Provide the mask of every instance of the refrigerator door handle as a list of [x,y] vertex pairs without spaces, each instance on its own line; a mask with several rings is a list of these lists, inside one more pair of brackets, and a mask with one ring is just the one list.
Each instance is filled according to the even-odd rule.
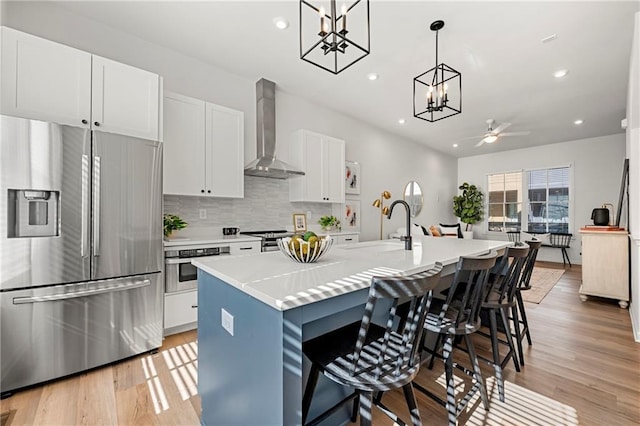
[[94,166],[93,209],[93,256],[100,256],[100,183],[100,156],[94,156]]
[[81,185],[82,191],[81,198],[82,196],[81,207],[81,257],[84,258],[88,256],[89,238],[89,202],[90,198],[89,189],[89,172],[90,170],[89,155],[82,155]]
[[148,286],[152,283],[148,278],[143,280],[136,281],[126,284],[119,283],[118,284],[100,288],[88,290],[83,290],[74,292],[41,296],[17,297],[13,299],[13,305],[56,301],[91,296],[101,294],[134,289]]

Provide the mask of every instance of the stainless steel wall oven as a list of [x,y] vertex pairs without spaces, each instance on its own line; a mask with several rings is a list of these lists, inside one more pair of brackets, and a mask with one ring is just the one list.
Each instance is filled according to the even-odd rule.
[[197,268],[190,263],[195,258],[204,258],[230,254],[230,246],[224,245],[222,246],[199,246],[194,248],[193,246],[175,247],[165,251],[165,292],[169,293],[188,290],[197,288]]

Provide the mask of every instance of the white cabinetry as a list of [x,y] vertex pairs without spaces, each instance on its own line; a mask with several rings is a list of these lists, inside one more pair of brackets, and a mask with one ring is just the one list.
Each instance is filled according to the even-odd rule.
[[261,241],[253,241],[255,242],[235,243],[230,246],[230,255],[242,255],[260,253],[261,251]]
[[[172,293],[165,293],[164,298],[164,336],[197,328],[197,323],[198,293],[196,289]],[[261,253],[261,241],[247,241],[245,242],[213,243],[207,243],[207,247],[221,246],[219,247],[229,246],[229,255],[234,256]]]
[[76,49],[2,26],[2,114],[34,119],[99,130],[158,141],[159,131],[159,107],[160,79],[158,75],[81,51]]
[[[197,290],[177,293],[171,293],[165,294],[164,303],[164,329],[166,330],[197,323]],[[186,329],[192,329],[196,327],[192,326]],[[186,331],[184,328],[179,331]]]
[[343,203],[345,198],[344,185],[345,141],[305,130],[300,130],[295,133],[290,145],[290,161],[292,165],[299,168],[305,172],[304,176],[289,179],[290,187],[290,201],[298,201],[336,203]]
[[163,185],[165,194],[190,195],[238,198],[244,197],[244,176],[243,172],[244,154],[244,113],[196,99],[170,92],[164,92],[164,164]]
[[359,234],[357,233],[342,233],[340,234],[331,234],[332,238],[336,239],[335,240],[335,244],[340,245],[359,243]]
[[620,307],[627,308],[629,299],[629,275],[628,248],[629,240],[627,231],[580,231],[582,239],[582,284],[579,291],[582,302],[586,301],[589,295],[617,299]]

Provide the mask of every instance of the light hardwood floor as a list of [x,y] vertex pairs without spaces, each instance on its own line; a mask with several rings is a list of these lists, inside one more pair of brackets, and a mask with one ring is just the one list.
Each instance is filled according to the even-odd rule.
[[[612,300],[592,298],[586,303],[579,302],[578,291],[580,284],[580,267],[576,266],[566,271],[558,283],[540,304],[526,304],[533,341],[530,347],[525,344],[525,365],[520,373],[516,373],[512,365],[507,366],[505,372],[507,403],[501,403],[491,395],[491,411],[487,414],[480,408],[461,416],[460,424],[475,425],[635,425],[640,424],[640,344],[633,341],[629,313]],[[0,413],[10,411],[10,425],[199,425],[200,400],[196,393],[197,361],[196,331],[167,337],[158,354],[135,357],[117,364],[20,392],[0,402]],[[418,392],[418,400],[424,425],[446,425],[445,410]],[[382,402],[408,420],[406,406],[401,392],[388,392]],[[441,362],[432,370],[422,369],[417,380],[438,390],[437,381],[442,374]],[[393,425],[391,421],[374,409],[374,425]],[[479,352],[488,355],[488,341],[476,335],[475,341]],[[482,365],[492,390],[492,368]],[[559,267],[545,262],[544,267]]]

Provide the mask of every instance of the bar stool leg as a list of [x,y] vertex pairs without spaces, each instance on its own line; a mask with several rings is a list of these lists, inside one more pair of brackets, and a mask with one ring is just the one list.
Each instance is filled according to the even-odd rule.
[[519,360],[521,365],[524,366],[524,358],[522,342],[522,337],[520,327],[520,321],[518,313],[518,307],[516,303],[515,305],[511,307],[512,315],[512,321],[514,325],[515,334]]
[[409,383],[405,385],[404,384],[403,389],[404,395],[408,405],[410,412],[412,424],[415,426],[420,426],[422,425],[419,412],[412,385],[413,384]]
[[372,401],[373,397],[372,392],[361,391],[360,393],[359,403],[360,425],[363,426],[372,426]]
[[457,423],[457,409],[455,395],[455,387],[453,369],[453,335],[447,335],[443,347],[443,356],[445,365],[446,387],[446,407],[448,414],[449,426],[455,426]]
[[532,341],[528,325],[528,321],[526,316],[526,312],[524,302],[522,296],[520,292],[518,292],[517,295],[518,305],[520,309],[520,313],[523,321],[524,329],[527,339],[529,345],[532,345]]
[[467,350],[474,372],[474,378],[478,381],[480,388],[481,397],[485,410],[489,412],[489,403],[486,386],[483,379],[475,349],[470,335],[465,334],[464,337]]
[[302,405],[302,424],[305,425],[312,399],[313,394],[317,383],[320,370],[316,364],[312,363],[309,375],[303,396]]
[[504,388],[504,384],[503,380],[502,369],[498,345],[499,345],[497,334],[497,324],[495,310],[491,309],[489,312],[490,322],[490,334],[492,347],[493,361],[493,365],[495,373],[498,390],[499,398],[501,402],[505,402]]
[[520,373],[520,367],[516,353],[516,349],[513,342],[513,336],[511,332],[511,329],[509,325],[507,308],[505,308],[500,310],[503,326],[505,329],[505,333],[507,342],[509,349],[516,371]]

